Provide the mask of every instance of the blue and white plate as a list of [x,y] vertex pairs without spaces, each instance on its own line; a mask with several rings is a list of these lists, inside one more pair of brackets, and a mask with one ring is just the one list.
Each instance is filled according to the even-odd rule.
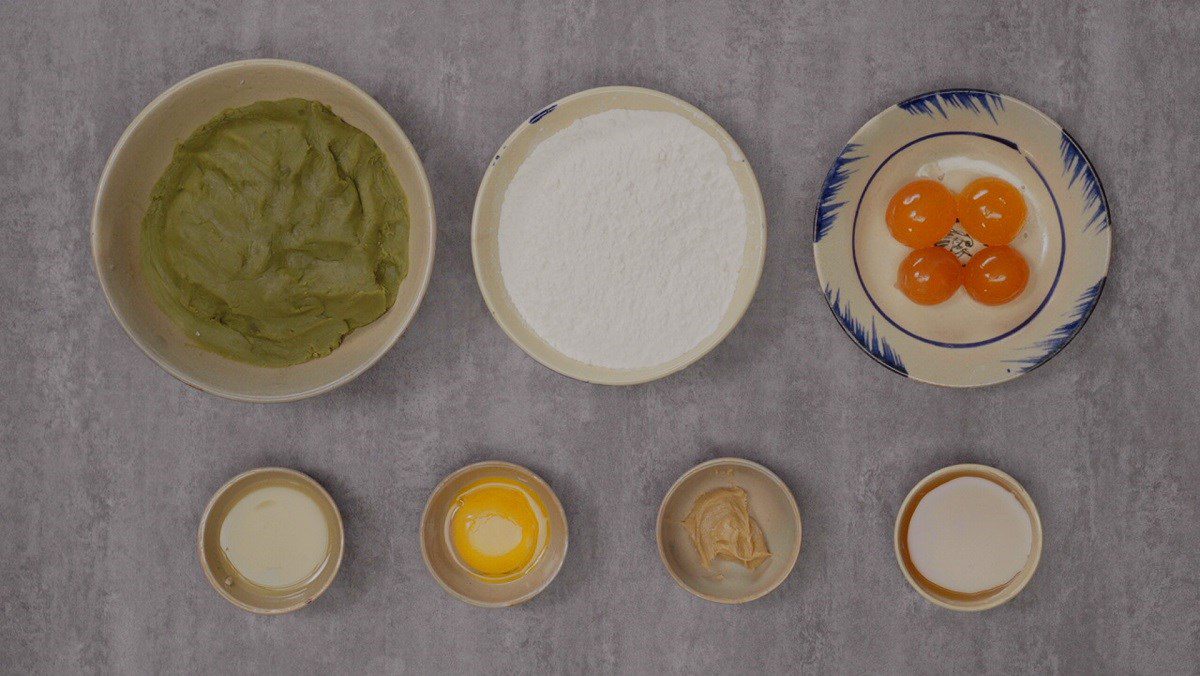
[[[896,372],[924,382],[959,387],[988,385],[1012,379],[1046,362],[1069,342],[1089,317],[1104,287],[1112,248],[1107,198],[1092,166],[1073,138],[1044,113],[1014,98],[982,90],[952,89],[923,94],[886,109],[862,127],[842,150],[825,179],[814,224],[814,253],[819,280],[832,311],[852,339],[877,361]],[[983,175],[1001,177],[1021,189],[1028,206],[1027,224],[1012,244],[1030,262],[1030,281],[1022,296],[1006,305],[991,308],[974,302],[963,290],[941,305],[921,306],[909,301],[895,285],[898,266],[910,250],[891,237],[884,220],[886,205],[895,191],[915,178],[934,178],[956,192],[970,181]],[[965,261],[982,247],[958,227],[941,244]]]

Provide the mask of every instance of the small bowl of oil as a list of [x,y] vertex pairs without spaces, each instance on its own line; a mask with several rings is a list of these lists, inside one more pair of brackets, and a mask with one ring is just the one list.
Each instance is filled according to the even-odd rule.
[[565,558],[568,544],[568,527],[565,513],[556,495],[547,483],[527,468],[503,461],[485,461],[463,467],[446,477],[434,490],[426,505],[420,526],[420,539],[423,559],[434,578],[448,593],[465,602],[482,607],[507,607],[525,602],[544,590],[556,576]]
[[344,549],[344,528],[338,507],[327,491],[308,475],[287,468],[262,467],[239,474],[224,484],[213,496],[201,517],[197,541],[201,565],[208,581],[229,602],[247,611],[271,615],[290,612],[311,604],[331,585],[340,567]]

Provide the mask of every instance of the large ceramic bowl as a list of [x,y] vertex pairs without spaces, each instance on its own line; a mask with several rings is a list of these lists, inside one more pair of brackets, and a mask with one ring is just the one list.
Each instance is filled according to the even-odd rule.
[[[288,401],[324,393],[353,379],[377,361],[399,338],[416,312],[428,284],[434,256],[435,220],[430,188],[417,153],[393,118],[371,97],[346,80],[309,65],[281,60],[249,60],[229,63],[204,70],[176,84],[150,103],[133,121],[116,144],[100,180],[92,216],[93,258],[102,287],[114,314],[136,344],[171,375],[192,386],[231,399],[262,402]],[[147,208],[151,189],[169,162],[175,146],[200,126],[225,109],[289,97],[307,98],[327,104],[333,112],[374,139],[386,155],[407,196],[410,219],[409,271],[390,310],[370,325],[355,330],[330,355],[298,365],[281,368],[265,368],[234,361],[203,349],[183,334],[156,305],[142,275],[139,252],[142,219]]]
[[[752,169],[735,141],[718,123],[691,104],[661,92],[629,86],[610,86],[579,92],[546,106],[520,125],[493,156],[484,176],[477,196],[472,223],[472,250],[476,276],[488,308],[501,327],[514,342],[538,362],[560,373],[586,382],[615,385],[631,385],[655,380],[679,371],[700,359],[722,341],[738,323],[751,302],[762,272],[766,242],[765,212],[760,191]],[[506,189],[523,162],[538,144],[579,119],[613,109],[667,111],[683,116],[716,140],[726,153],[728,164],[743,195],[747,216],[747,241],[733,297],[716,330],[687,352],[665,363],[638,369],[618,369],[596,366],[564,355],[535,333],[524,320],[508,295],[500,269],[498,235],[500,215]]]
[[[924,382],[956,387],[988,385],[1012,379],[1046,362],[1066,345],[1087,320],[1104,287],[1110,258],[1111,240],[1108,206],[1096,172],[1076,142],[1053,120],[1020,100],[986,91],[957,89],[932,92],[892,106],[864,125],[842,150],[825,179],[814,223],[814,250],[818,275],[826,300],[848,335],[876,361],[896,372]],[[1007,305],[991,307],[976,303],[962,290],[941,305],[921,306],[909,301],[895,285],[897,267],[910,250],[890,237],[883,214],[893,193],[914,178],[934,178],[956,192],[979,176],[1000,176],[1020,189],[1030,210],[1025,226],[1012,245],[1030,262],[1030,282],[1021,296]],[[957,227],[942,244],[964,260],[983,247]]]

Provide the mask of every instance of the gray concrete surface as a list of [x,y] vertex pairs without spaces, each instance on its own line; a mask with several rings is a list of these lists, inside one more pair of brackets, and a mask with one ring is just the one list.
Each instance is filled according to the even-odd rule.
[[[1200,526],[1198,416],[1200,70],[1200,4],[1185,2],[842,3],[442,3],[212,1],[179,3],[7,0],[0,7],[0,668],[14,672],[285,672],[682,671],[1187,673],[1200,661]],[[426,301],[407,335],[374,369],[334,394],[292,405],[258,406],[223,401],[181,386],[140,353],[107,310],[90,262],[88,213],[105,157],[130,119],[163,88],[206,66],[256,55],[298,59],[343,74],[377,98],[399,121],[424,157],[439,211],[438,260]],[[843,335],[817,290],[809,231],[821,179],[842,143],[876,111],[914,93],[957,84],[1012,93],[1058,118],[1089,152],[1107,188],[1115,224],[1115,256],[1108,289],[1083,333],[1048,365],[1009,384],[973,391],[947,391],[907,381],[874,364]],[[744,322],[717,351],[684,373],[647,386],[615,390],[570,381],[537,365],[506,339],[485,308],[472,273],[468,220],[488,156],[519,121],[558,96],[602,84],[637,84],[664,90],[702,106],[738,139],[759,173],[770,221],[769,249],[761,288]],[[941,465],[968,460],[994,464],[1021,479],[1040,506],[1047,546],[1039,573],[1015,602],[984,614],[955,614],[927,604],[907,586],[893,559],[890,534],[897,506],[914,481]],[[572,551],[556,583],[520,609],[486,611],[454,601],[435,584],[421,563],[415,531],[424,500],[443,474],[484,457],[525,462],[555,486],[571,517]],[[226,603],[204,582],[192,544],[197,520],[210,493],[236,472],[268,463],[296,467],[317,476],[338,500],[346,517],[348,550],[343,571],[326,595],[305,611],[278,618],[254,617]],[[794,575],[769,598],[740,607],[710,605],[675,587],[657,559],[652,527],[659,500],[676,477],[694,463],[720,454],[741,455],[769,464],[793,487],[805,518],[804,546]]]

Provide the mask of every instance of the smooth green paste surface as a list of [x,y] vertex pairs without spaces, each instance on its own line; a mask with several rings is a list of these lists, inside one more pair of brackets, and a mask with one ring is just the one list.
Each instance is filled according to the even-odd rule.
[[300,99],[259,102],[222,113],[196,131],[176,148],[172,161],[154,187],[149,208],[142,225],[141,265],[158,304],[187,335],[205,348],[234,359],[268,367],[297,364],[332,352],[352,330],[374,321],[390,308],[407,270],[408,215],[404,193],[376,142],[319,103]]

